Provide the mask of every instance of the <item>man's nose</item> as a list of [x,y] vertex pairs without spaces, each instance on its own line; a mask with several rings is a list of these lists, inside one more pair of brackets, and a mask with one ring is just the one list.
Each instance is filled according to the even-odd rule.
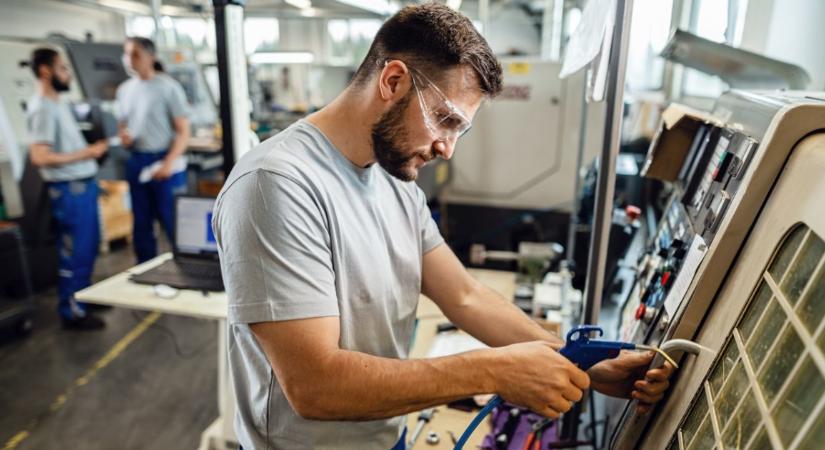
[[433,145],[433,148],[436,154],[441,158],[445,160],[449,160],[452,156],[454,151],[455,143],[456,143],[455,139],[444,139],[436,141]]

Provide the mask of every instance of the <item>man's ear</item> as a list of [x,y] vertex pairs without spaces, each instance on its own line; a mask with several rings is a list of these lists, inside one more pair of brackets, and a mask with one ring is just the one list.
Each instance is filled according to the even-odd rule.
[[37,70],[38,74],[38,78],[50,78],[52,75],[53,71],[51,66],[45,64],[41,64],[38,68]]
[[411,86],[409,74],[409,70],[402,61],[394,60],[387,63],[379,74],[379,93],[382,99],[386,101],[403,98]]

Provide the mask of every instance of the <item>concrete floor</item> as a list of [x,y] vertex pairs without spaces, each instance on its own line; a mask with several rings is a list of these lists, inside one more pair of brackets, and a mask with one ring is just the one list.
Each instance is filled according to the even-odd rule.
[[[94,368],[107,362],[103,358],[114,346],[140,323],[146,313],[114,308],[100,313],[108,325],[103,331],[81,332],[63,330],[57,315],[55,289],[36,295],[35,327],[29,336],[20,338],[5,332],[0,335],[0,446],[3,450],[55,449],[197,449],[201,432],[217,418],[217,329],[213,321],[165,315],[133,341],[102,368]],[[130,247],[122,246],[97,259],[94,280],[101,280],[133,265],[134,257]]]

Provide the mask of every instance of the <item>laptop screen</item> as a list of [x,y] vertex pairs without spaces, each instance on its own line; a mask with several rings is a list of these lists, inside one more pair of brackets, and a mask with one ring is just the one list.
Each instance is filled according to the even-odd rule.
[[217,254],[217,246],[211,225],[213,207],[215,202],[214,198],[186,196],[177,196],[175,204],[175,246],[178,253],[193,255],[202,255],[209,256]]

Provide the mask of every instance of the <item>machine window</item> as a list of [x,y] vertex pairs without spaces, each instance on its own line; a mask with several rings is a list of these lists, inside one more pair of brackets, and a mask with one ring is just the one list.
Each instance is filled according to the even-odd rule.
[[825,241],[805,225],[799,224],[786,235],[752,294],[745,310],[712,367],[697,398],[688,411],[669,448],[678,449],[714,448],[719,449],[819,449],[825,438],[825,321]]

